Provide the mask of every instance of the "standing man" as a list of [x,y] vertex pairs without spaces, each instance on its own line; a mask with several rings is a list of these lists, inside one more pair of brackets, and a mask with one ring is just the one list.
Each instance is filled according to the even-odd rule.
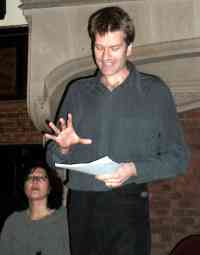
[[72,255],[86,254],[91,255],[150,255],[150,228],[147,183],[159,180],[171,178],[185,173],[188,163],[188,154],[177,118],[175,106],[172,96],[168,88],[161,79],[155,76],[138,72],[134,65],[129,62],[128,57],[132,54],[135,31],[132,21],[126,12],[118,7],[107,7],[97,11],[90,17],[88,28],[96,64],[98,68],[97,76],[78,80],[71,86],[61,106],[59,113],[59,128],[50,121],[49,125],[55,134],[45,134],[46,138],[51,140],[47,145],[47,162],[55,168],[55,162],[62,163],[82,163],[94,161],[106,155],[121,164],[115,173],[96,176],[81,173],[69,170],[69,221]]

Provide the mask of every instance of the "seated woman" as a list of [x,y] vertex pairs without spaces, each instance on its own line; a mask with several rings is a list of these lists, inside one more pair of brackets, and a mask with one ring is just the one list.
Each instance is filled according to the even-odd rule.
[[[30,168],[25,178],[24,185],[24,192],[28,202],[28,208],[20,212],[15,212],[10,216],[8,218],[5,223],[1,234],[0,245],[0,253],[4,255],[70,255],[69,246],[68,225],[66,208],[61,206],[57,209],[58,205],[52,205],[52,201],[58,203],[58,200],[55,199],[55,189],[57,189],[58,181],[58,177],[55,171],[41,164],[35,166]],[[61,181],[59,185],[62,185]]]

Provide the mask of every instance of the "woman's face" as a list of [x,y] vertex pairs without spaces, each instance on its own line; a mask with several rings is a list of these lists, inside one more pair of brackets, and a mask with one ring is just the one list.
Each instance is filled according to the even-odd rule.
[[47,198],[50,190],[48,177],[46,173],[45,169],[44,169],[40,167],[35,167],[27,177],[24,187],[25,193],[29,201],[30,202],[42,200],[47,201]]

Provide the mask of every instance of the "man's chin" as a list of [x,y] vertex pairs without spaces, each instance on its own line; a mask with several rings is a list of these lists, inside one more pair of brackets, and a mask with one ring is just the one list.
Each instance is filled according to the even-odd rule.
[[114,75],[114,71],[112,70],[107,70],[103,69],[102,71],[101,69],[101,73],[105,76],[110,76]]

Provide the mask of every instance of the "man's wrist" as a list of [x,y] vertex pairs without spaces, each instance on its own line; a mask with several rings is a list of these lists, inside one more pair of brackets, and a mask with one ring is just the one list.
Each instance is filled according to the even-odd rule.
[[59,149],[60,147],[60,152],[63,154],[67,154],[70,150],[70,148],[68,147],[61,147],[60,145]]

